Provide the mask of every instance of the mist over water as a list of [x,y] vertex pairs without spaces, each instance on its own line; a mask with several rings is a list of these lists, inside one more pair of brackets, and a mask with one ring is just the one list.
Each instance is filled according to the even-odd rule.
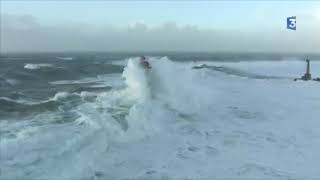
[[[56,54],[29,54],[7,55],[0,58],[0,167],[1,171],[0,179],[104,179],[179,179],[183,178],[200,179],[314,179],[320,176],[318,169],[320,141],[319,124],[320,109],[319,82],[294,82],[293,79],[302,76],[305,70],[304,57],[311,58],[311,72],[314,77],[320,77],[320,59],[316,55],[300,56],[245,54],[223,54],[189,53],[148,54],[147,58],[153,68],[146,70],[141,68],[136,54],[113,53],[107,54]],[[194,68],[205,64],[206,68]]]

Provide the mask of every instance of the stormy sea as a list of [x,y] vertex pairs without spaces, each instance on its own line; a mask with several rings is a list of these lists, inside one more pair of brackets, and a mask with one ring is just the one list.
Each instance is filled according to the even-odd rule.
[[[310,57],[312,77],[320,77],[320,55],[301,55],[213,53],[170,53],[65,53],[7,54],[1,55],[0,64],[0,179],[44,179],[87,180],[110,179],[319,179],[320,145],[320,81],[293,81],[294,78],[300,78],[305,72],[306,64],[305,59]],[[152,69],[144,69],[139,64],[139,55],[145,55]]]

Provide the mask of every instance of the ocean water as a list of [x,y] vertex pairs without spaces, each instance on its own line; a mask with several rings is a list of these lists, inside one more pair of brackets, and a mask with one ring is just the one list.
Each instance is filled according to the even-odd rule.
[[[0,179],[82,179],[86,180],[107,179],[319,179],[320,145],[320,82],[292,80],[303,75],[305,68],[304,56],[286,56],[250,54],[225,54],[185,53],[151,54],[147,56],[152,68],[146,71],[139,66],[137,54],[106,53],[76,54],[23,54],[2,56],[0,60]],[[320,56],[311,58],[311,72],[314,77],[320,77]],[[205,64],[205,68],[193,68]]]

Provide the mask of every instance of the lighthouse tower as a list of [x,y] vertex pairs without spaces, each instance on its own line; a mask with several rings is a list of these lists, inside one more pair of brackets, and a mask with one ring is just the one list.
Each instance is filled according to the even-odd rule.
[[312,78],[310,72],[310,60],[308,59],[306,60],[307,64],[306,69],[306,74],[305,72],[304,77],[303,75],[301,79],[304,80],[311,80]]

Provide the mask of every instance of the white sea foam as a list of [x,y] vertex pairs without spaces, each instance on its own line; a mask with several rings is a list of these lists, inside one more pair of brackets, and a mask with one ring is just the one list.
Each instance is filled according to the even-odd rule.
[[42,101],[35,101],[24,99],[14,99],[7,97],[0,97],[0,99],[10,102],[12,102],[20,104],[30,105],[34,105],[39,104],[44,102]]
[[89,96],[93,96],[93,93],[85,92],[77,93],[61,92],[57,92],[53,97],[49,98],[46,100],[38,101],[30,99],[14,99],[7,97],[0,97],[0,99],[7,101],[16,103],[20,104],[31,105],[36,105],[49,102],[52,101],[57,101],[65,99],[68,97],[73,96],[78,96],[84,98],[88,97]]
[[123,87],[125,83],[122,81],[123,79],[121,76],[121,74],[117,74],[115,73],[113,74],[103,74],[99,75],[96,77],[85,78],[76,80],[63,80],[53,81],[49,83],[53,85],[57,85],[76,84],[82,84],[95,83],[95,85],[90,86],[93,87],[104,87],[109,86],[117,88],[122,87]]
[[11,85],[16,85],[20,82],[18,80],[12,79],[6,79],[5,81]]
[[59,92],[55,94],[54,97],[51,98],[47,101],[58,101],[59,99],[63,99],[71,95],[70,93],[66,92]]
[[39,69],[44,67],[48,68],[49,67],[53,67],[53,65],[51,64],[27,64],[23,67],[26,69],[34,70]]
[[57,59],[69,61],[74,59],[74,57],[57,57]]

